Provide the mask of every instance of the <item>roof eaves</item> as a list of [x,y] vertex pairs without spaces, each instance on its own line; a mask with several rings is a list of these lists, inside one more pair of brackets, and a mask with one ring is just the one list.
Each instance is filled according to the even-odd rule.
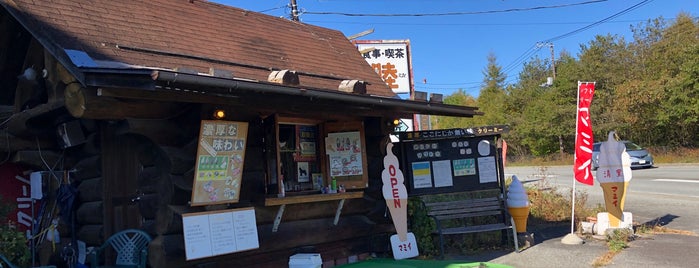
[[478,107],[472,107],[460,106],[437,103],[433,103],[378,96],[353,94],[337,91],[292,87],[256,81],[248,81],[240,79],[232,79],[210,76],[175,72],[163,70],[155,70],[151,76],[154,80],[172,85],[205,87],[210,91],[220,94],[231,94],[237,90],[241,90],[284,95],[302,96],[317,99],[333,101],[340,101],[358,105],[377,107],[403,109],[423,114],[463,117],[472,117],[476,115],[481,115],[484,113],[476,111]]

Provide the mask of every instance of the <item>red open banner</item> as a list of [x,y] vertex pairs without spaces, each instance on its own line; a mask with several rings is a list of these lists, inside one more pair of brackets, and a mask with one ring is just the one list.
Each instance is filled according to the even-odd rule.
[[574,172],[575,178],[578,182],[589,185],[593,185],[593,178],[591,170],[593,140],[593,135],[589,109],[594,94],[595,84],[594,82],[578,82],[578,102],[576,114],[576,136],[575,143]]

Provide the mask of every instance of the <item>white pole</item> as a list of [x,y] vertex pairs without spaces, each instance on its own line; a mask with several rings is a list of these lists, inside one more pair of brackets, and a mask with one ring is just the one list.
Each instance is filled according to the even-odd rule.
[[[572,189],[572,198],[571,203],[572,201],[571,218],[571,234],[575,233],[574,232],[574,217],[575,205],[576,185],[576,181],[575,176],[574,174],[572,181],[573,186]],[[581,82],[579,80],[578,82],[578,86],[576,92],[577,92],[576,107],[576,127],[575,134],[576,140],[575,138],[574,144],[577,144],[577,138],[579,117],[579,110],[578,112],[580,99],[579,100]],[[574,167],[577,156],[576,153],[575,155],[576,150],[574,150]],[[575,175],[575,170],[574,173]]]
[[572,196],[572,201],[571,220],[571,234],[575,233],[574,232],[574,220],[575,202],[575,198],[576,192],[575,194],[576,188],[576,184],[575,179],[573,179]]
[[[575,198],[576,184],[575,173],[574,169],[574,173],[572,181],[573,185],[572,190],[572,198],[571,203],[572,201],[571,218],[571,233],[567,235],[562,239],[562,243],[567,244],[575,245],[576,244],[582,244],[583,240],[574,234],[574,224]],[[580,97],[579,99],[580,91],[580,87],[581,83],[579,80],[578,82],[576,106],[576,118],[575,116],[576,124],[576,128],[575,132],[576,140],[577,142],[578,125],[579,107]],[[574,163],[573,168],[575,169],[575,161],[577,156],[574,152]]]

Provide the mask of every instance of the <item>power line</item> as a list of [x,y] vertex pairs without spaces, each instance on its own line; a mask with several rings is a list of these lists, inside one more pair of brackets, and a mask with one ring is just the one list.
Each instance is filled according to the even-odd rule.
[[273,7],[275,8],[270,8],[265,10],[259,11],[256,12],[260,13],[265,13],[267,12],[276,10],[285,8],[289,8],[289,5],[282,5],[284,6]]
[[586,30],[603,23],[612,19],[616,17],[620,16],[640,7],[653,1],[654,0],[644,0],[628,8],[614,14],[608,17],[581,28],[575,30],[546,40],[541,43],[548,43],[565,38]]
[[503,69],[503,73],[507,75],[518,67],[528,59],[540,50],[544,46],[541,44],[549,44],[553,42],[561,39],[566,38],[591,28],[606,22],[610,21],[612,19],[627,13],[649,3],[654,0],[644,0],[630,7],[616,13],[603,19],[564,34],[559,35],[545,40],[545,41],[538,42],[526,51]]
[[529,59],[538,52],[540,51],[543,46],[542,44],[548,44],[561,39],[566,38],[591,28],[601,24],[609,21],[614,18],[618,17],[622,15],[630,12],[640,7],[649,3],[654,0],[644,0],[632,6],[614,14],[603,19],[590,24],[567,33],[544,40],[546,41],[539,42],[535,44],[530,47],[523,53],[509,64],[502,69],[502,73],[509,77],[511,72],[517,69],[518,67]]
[[[570,22],[524,22],[502,23],[424,23],[402,22],[364,22],[336,21],[314,20],[304,20],[308,23],[327,23],[344,24],[367,25],[396,25],[403,26],[407,25],[414,26],[521,26],[526,27],[540,25],[582,25],[592,23],[588,21]],[[634,23],[647,21],[644,19],[636,19],[634,20],[624,20],[608,21],[604,23]],[[675,18],[667,18],[671,20]]]
[[607,0],[594,0],[590,1],[550,6],[541,6],[525,8],[516,8],[500,10],[477,11],[467,12],[458,12],[436,13],[416,13],[410,14],[406,13],[400,14],[377,14],[355,13],[333,12],[315,12],[307,11],[303,14],[326,15],[337,15],[357,17],[415,17],[438,16],[447,16],[466,15],[489,14],[499,13],[518,12],[545,9],[559,8],[583,5],[599,3],[609,1]]
[[530,47],[523,53],[509,64],[504,67],[503,66],[502,72],[506,74],[510,73],[513,70],[520,66],[519,65],[527,60],[537,53],[541,48],[541,47],[535,44]]

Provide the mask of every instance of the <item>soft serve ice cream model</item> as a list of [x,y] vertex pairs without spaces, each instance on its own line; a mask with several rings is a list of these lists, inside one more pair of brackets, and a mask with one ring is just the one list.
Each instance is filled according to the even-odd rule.
[[626,218],[627,213],[623,213],[625,198],[625,192],[627,191],[628,185],[632,177],[632,172],[630,166],[630,157],[626,151],[624,143],[616,141],[614,137],[615,133],[611,131],[608,136],[608,140],[600,145],[599,166],[596,177],[603,190],[606,208],[608,213],[608,217],[609,227],[615,228],[624,227],[620,225],[621,222],[630,223],[630,219]]
[[402,172],[399,168],[398,159],[392,152],[393,144],[389,142],[386,147],[386,155],[384,158],[384,168],[382,172],[382,180],[383,184],[382,191],[397,233],[390,238],[394,255],[394,259],[401,259],[413,257],[419,255],[415,236],[407,231],[407,213],[408,197],[407,190],[404,183],[404,177]]
[[529,215],[529,209],[530,205],[526,191],[523,185],[515,175],[513,175],[511,184],[509,185],[507,199],[507,203],[508,209],[515,222],[516,231],[519,233],[525,233],[526,231],[528,215]]

